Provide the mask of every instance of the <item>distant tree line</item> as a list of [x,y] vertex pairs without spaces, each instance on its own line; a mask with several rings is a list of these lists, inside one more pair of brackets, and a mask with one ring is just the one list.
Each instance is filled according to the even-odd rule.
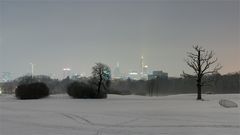
[[[154,96],[171,94],[192,93],[196,93],[196,81],[193,79],[184,76],[179,78],[172,78],[164,79],[158,78],[151,80],[133,80],[129,79],[125,80],[119,79],[115,80],[111,80],[111,86],[108,81],[104,82],[104,86],[102,85],[101,87],[105,87],[108,86],[107,93],[126,95],[130,94]],[[36,82],[43,82],[48,86],[50,94],[67,93],[67,87],[72,83],[76,81],[81,82],[87,83],[92,79],[84,77],[72,79],[68,77],[62,80],[53,79],[48,76],[42,75],[34,76],[30,80],[31,76],[26,76],[20,77],[12,81],[1,83],[0,86],[3,93],[13,94],[18,85],[24,83],[33,81]],[[214,74],[206,76],[203,79],[204,82],[207,82],[202,89],[202,93],[209,93],[207,94],[216,93],[240,93],[240,71],[235,73],[231,73],[223,75],[219,74]],[[98,87],[96,82],[96,87]]]
[[[184,77],[178,78],[172,78],[164,79],[158,78],[150,80],[113,80],[111,83],[111,90],[110,92],[118,94],[132,94],[143,95],[156,96],[160,95],[177,94],[192,93],[196,93],[196,83],[197,83],[195,79],[186,77],[182,76]],[[213,94],[217,94],[236,93],[240,93],[240,72],[236,72],[236,73],[225,74],[225,75],[216,74],[205,76],[203,79],[204,82],[206,82],[204,87],[202,87],[202,93]]]

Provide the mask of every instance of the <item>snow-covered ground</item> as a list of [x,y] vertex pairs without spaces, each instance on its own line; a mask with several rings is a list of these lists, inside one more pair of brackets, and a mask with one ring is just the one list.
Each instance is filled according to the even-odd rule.
[[183,95],[175,95],[160,97],[147,97],[130,95],[126,96],[113,95],[109,95],[107,99],[72,99],[66,95],[54,95],[44,99],[36,100],[18,100],[12,95],[0,95],[0,135],[240,135],[240,108],[223,108],[218,103],[220,99],[230,99],[240,105],[240,94],[210,95],[203,95],[205,101],[195,101],[196,95],[194,94],[185,94]]

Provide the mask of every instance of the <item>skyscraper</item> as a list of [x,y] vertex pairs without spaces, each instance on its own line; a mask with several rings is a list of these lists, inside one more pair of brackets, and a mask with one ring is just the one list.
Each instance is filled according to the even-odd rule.
[[142,78],[144,67],[144,58],[145,57],[141,56],[140,65],[140,74]]
[[121,75],[119,62],[117,62],[117,66],[115,68],[113,73],[113,77],[119,79],[117,78],[121,78]]
[[147,72],[148,68],[148,65],[145,65],[144,62],[144,58],[145,57],[141,56],[140,64],[140,68],[139,77],[141,79],[147,79],[147,78],[148,70]]
[[144,75],[147,75],[148,73],[148,65],[144,65],[143,72]]
[[65,79],[65,78],[70,76],[71,74],[71,69],[69,68],[63,68],[63,78],[61,79]]

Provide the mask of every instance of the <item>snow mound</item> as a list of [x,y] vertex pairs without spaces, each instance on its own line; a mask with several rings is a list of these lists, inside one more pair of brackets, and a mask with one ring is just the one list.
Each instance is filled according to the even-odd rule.
[[230,100],[225,99],[221,99],[219,102],[220,105],[226,108],[237,108],[238,106],[238,104]]

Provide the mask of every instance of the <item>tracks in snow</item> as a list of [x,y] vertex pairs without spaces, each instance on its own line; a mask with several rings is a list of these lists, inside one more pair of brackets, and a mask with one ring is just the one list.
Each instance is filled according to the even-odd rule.
[[85,124],[83,125],[87,124],[92,125],[96,125],[94,123],[85,118],[78,115],[67,113],[60,113],[61,115],[74,121],[80,124]]
[[116,127],[120,126],[121,127],[123,125],[128,124],[135,121],[139,120],[139,118],[136,118],[122,122],[114,124],[107,124],[99,123],[95,123],[89,120],[84,117],[74,114],[66,113],[58,113],[61,115],[76,122],[80,124],[82,124],[86,125],[86,124],[94,126],[98,126],[111,127]]
[[129,125],[133,122],[140,120],[140,118],[136,118],[129,120],[113,124],[95,123],[91,121],[86,118],[75,114],[65,113],[60,113],[61,115],[74,121],[80,124],[95,126],[97,126],[105,128],[111,127],[120,128],[155,128],[160,127],[158,128],[165,127],[174,127],[178,128],[191,127],[210,128],[240,128],[240,125],[234,125],[216,124],[194,124],[190,125],[186,124],[176,125],[144,125],[140,124]]

